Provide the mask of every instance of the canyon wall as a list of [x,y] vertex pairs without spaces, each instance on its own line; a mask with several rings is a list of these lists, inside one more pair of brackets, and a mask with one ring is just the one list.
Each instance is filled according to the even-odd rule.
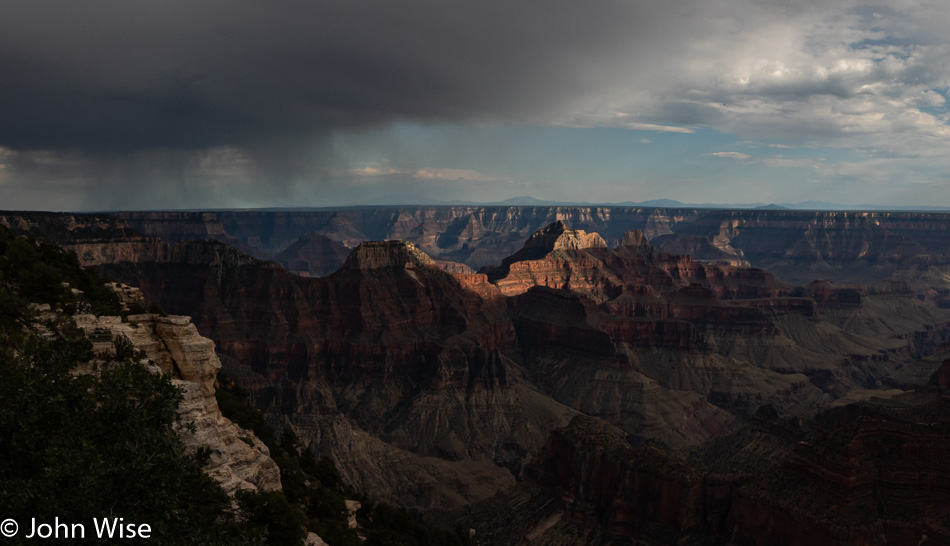
[[[130,315],[125,322],[121,317],[99,316],[81,314],[74,317],[78,326],[96,341],[93,349],[105,353],[114,352],[113,340],[124,338],[131,342],[135,349],[143,351],[154,372],[171,374],[173,384],[181,388],[183,397],[179,407],[179,414],[182,420],[177,432],[185,447],[192,453],[201,448],[210,450],[208,461],[204,469],[227,493],[232,494],[239,489],[267,491],[281,489],[280,473],[276,463],[270,458],[268,449],[252,432],[240,428],[222,415],[216,401],[214,382],[221,363],[216,355],[214,343],[210,339],[200,336],[187,316]],[[98,361],[92,361],[85,371],[94,371]]]
[[[765,403],[781,411],[810,413],[855,389],[873,388],[948,337],[950,315],[904,292],[866,292],[819,283],[802,288],[784,283],[762,270],[698,262],[685,255],[669,255],[648,246],[641,231],[620,235],[621,245],[608,249],[602,239],[555,222],[527,238],[523,248],[483,274],[451,274],[413,244],[396,241],[361,243],[337,271],[322,278],[303,278],[218,242],[198,241],[175,245],[164,262],[103,264],[105,274],[137,285],[172,312],[193,314],[197,327],[216,342],[230,376],[247,389],[275,427],[292,427],[304,441],[335,460],[348,481],[391,501],[421,509],[477,503],[518,479],[526,460],[543,446],[549,432],[583,413],[615,427],[630,442],[657,440],[678,448],[693,446],[736,428]],[[441,480],[452,474],[459,476],[450,488]],[[377,453],[370,465],[365,453]]]
[[639,230],[654,247],[671,254],[687,254],[704,263],[764,268],[788,283],[807,284],[817,279],[872,285],[888,279],[904,281],[910,289],[936,303],[950,305],[950,288],[946,280],[950,267],[950,215],[944,213],[679,209],[603,206],[497,207],[485,206],[410,206],[286,211],[144,212],[86,215],[21,212],[0,214],[0,223],[20,232],[33,232],[76,250],[84,264],[121,261],[161,260],[163,249],[145,235],[157,237],[171,246],[179,242],[213,238],[260,259],[276,260],[289,270],[320,277],[340,267],[347,253],[363,241],[402,240],[412,243],[437,260],[464,264],[475,269],[499,263],[519,250],[532,233],[553,221],[562,221],[574,229],[599,234],[610,248],[619,245],[625,232]]
[[[750,233],[782,233],[835,228],[843,217],[833,216],[828,227],[799,225],[792,215],[769,227],[755,224],[754,214],[707,241],[720,255],[708,260],[664,252],[648,243],[680,232],[682,242],[699,217],[660,218],[653,209],[638,229],[602,236],[557,219],[538,230],[499,237],[471,218],[440,217],[450,206],[429,217],[430,227],[419,231],[419,210],[348,211],[314,230],[307,212],[279,221],[307,230],[299,245],[281,259],[339,260],[343,245],[355,248],[327,275],[308,279],[219,241],[191,240],[194,226],[176,232],[174,246],[127,230],[121,222],[108,224],[119,241],[139,238],[158,248],[133,257],[109,253],[107,244],[87,258],[109,277],[132,284],[169,311],[193,316],[198,331],[214,340],[228,375],[247,390],[275,428],[291,428],[318,454],[333,458],[347,482],[377,499],[429,513],[467,511],[531,480],[557,509],[526,532],[542,541],[548,528],[583,535],[582,527],[629,534],[648,527],[654,542],[703,536],[752,543],[776,529],[816,529],[816,539],[853,540],[810,514],[789,521],[778,498],[792,485],[769,481],[768,468],[796,476],[824,474],[841,463],[807,458],[796,442],[813,440],[785,425],[750,427],[762,412],[808,423],[831,402],[872,397],[861,393],[886,386],[913,389],[920,358],[939,350],[950,334],[950,315],[904,279],[864,288],[820,281],[794,286],[761,269],[729,262],[749,261],[736,243]],[[219,221],[206,234],[273,252],[295,240],[266,229],[241,239],[256,224],[221,224],[220,219],[277,218],[281,213],[187,214],[198,225]],[[487,255],[478,249],[518,236],[518,246],[477,273],[444,259]],[[869,247],[879,263],[905,264],[904,244],[890,234]],[[584,209],[534,208],[491,220],[522,229],[539,217]],[[885,434],[877,440],[841,447],[842,452],[879,452],[902,436]],[[416,241],[359,242],[372,225],[376,233],[402,230]],[[437,230],[453,221],[473,236],[458,247]],[[76,225],[59,239],[67,248],[96,241]],[[882,233],[859,214],[845,231],[865,237]],[[858,261],[870,258],[842,242],[842,252],[829,259]],[[558,432],[570,423],[594,423],[602,433]],[[184,213],[155,213],[156,225],[178,222]],[[607,211],[593,210],[584,220],[608,225]],[[744,460],[753,471],[732,468],[726,459]],[[900,485],[914,491],[928,481],[921,479]],[[932,438],[907,445],[921,453]],[[752,446],[744,453],[719,441]],[[606,434],[617,441],[597,448]]]
[[[158,236],[170,243],[213,237],[263,259],[273,259],[301,238],[316,233],[352,249],[362,241],[397,239],[412,242],[433,258],[464,263],[476,269],[498,263],[518,250],[530,234],[553,221],[562,221],[574,229],[599,233],[610,248],[619,244],[625,232],[638,229],[658,249],[675,254],[689,254],[698,260],[729,265],[751,265],[767,269],[787,281],[803,284],[818,279],[853,282],[876,282],[897,275],[933,284],[936,276],[928,270],[944,271],[950,264],[950,215],[944,213],[740,210],[588,206],[509,207],[493,206],[410,206],[286,211],[152,212],[123,212],[116,215],[141,233]],[[313,268],[318,274],[334,263],[329,258]]]

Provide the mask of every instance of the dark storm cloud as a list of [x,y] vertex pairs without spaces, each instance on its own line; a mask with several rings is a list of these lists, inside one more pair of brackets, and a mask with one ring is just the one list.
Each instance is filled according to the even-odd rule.
[[573,0],[522,2],[487,0],[476,2],[434,1],[231,1],[207,0],[62,2],[6,1],[0,9],[0,118],[0,146],[17,149],[73,148],[90,151],[126,151],[159,147],[195,149],[219,146],[253,147],[273,140],[297,140],[336,129],[365,126],[397,120],[465,122],[530,121],[593,86],[586,70],[595,67],[632,34],[649,30],[650,13],[620,1],[577,2]]
[[[823,178],[873,177],[883,186],[903,180],[907,157],[927,166],[928,180],[943,180],[949,160],[950,13],[942,0],[894,0],[882,7],[877,0],[588,0],[338,0],[167,0],[4,0],[0,8],[0,205],[75,209],[284,205],[375,202],[372,195],[439,192],[441,175],[496,185],[494,199],[535,192],[557,178],[565,197],[583,198],[566,172],[590,173],[590,188],[613,188],[619,201],[629,198],[622,186],[629,173],[609,171],[610,162],[626,157],[627,148],[602,141],[617,157],[569,154],[584,147],[572,144],[556,156],[548,153],[557,140],[529,130],[526,138],[502,149],[483,125],[542,127],[582,142],[600,127],[769,141],[776,144],[851,150],[854,164],[817,157],[806,165]],[[807,164],[795,158],[778,157],[741,163],[786,168]],[[700,150],[698,162],[725,164],[718,155],[729,147]],[[667,189],[661,175],[654,184],[657,198]],[[394,190],[386,185],[400,177],[408,183]],[[443,142],[446,131],[458,131],[457,140]],[[682,160],[678,147],[666,155]],[[875,158],[871,169],[858,159]]]

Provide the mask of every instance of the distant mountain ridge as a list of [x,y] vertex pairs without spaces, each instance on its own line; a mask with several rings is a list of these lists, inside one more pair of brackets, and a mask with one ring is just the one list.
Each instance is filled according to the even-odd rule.
[[[928,205],[845,204],[812,200],[795,203],[690,203],[664,198],[641,201],[604,202],[568,201],[538,199],[531,196],[518,196],[499,201],[440,200],[421,198],[400,199],[390,202],[382,202],[340,205],[314,206],[282,206],[235,208],[218,208],[214,207],[198,208],[103,210],[87,211],[66,211],[75,214],[101,214],[161,212],[166,213],[198,213],[259,212],[301,212],[360,210],[379,208],[438,207],[628,207],[667,209],[757,210],[786,210],[831,212],[835,211],[880,212],[950,212],[950,206]],[[40,211],[28,211],[23,214],[36,214]]]
[[848,204],[811,200],[794,203],[765,203],[761,202],[749,203],[689,203],[667,198],[663,198],[640,201],[605,202],[571,201],[540,199],[526,195],[498,201],[439,200],[420,198],[399,199],[388,203],[374,203],[321,207],[270,207],[239,209],[171,209],[166,212],[207,212],[252,211],[268,212],[359,209],[377,207],[446,206],[509,206],[532,207],[567,206],[639,207],[656,208],[724,209],[726,210],[737,209],[827,211],[899,211],[937,212],[950,211],[950,206],[928,205],[891,205],[869,204]]

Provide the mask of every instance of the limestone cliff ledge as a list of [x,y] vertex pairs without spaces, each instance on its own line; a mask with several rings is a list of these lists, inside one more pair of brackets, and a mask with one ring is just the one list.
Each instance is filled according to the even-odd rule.
[[[268,448],[251,432],[241,428],[223,416],[216,402],[214,384],[216,375],[221,366],[212,341],[201,336],[187,316],[161,316],[153,314],[130,315],[125,323],[120,317],[83,314],[74,316],[77,324],[94,340],[94,351],[113,352],[113,340],[125,336],[136,348],[145,352],[153,371],[171,374],[173,383],[182,389],[183,399],[178,409],[183,422],[177,431],[185,447],[192,453],[203,447],[212,450],[205,470],[229,495],[241,489],[253,490],[276,490],[281,488],[279,468],[270,456]],[[97,364],[94,360],[85,371],[94,371]]]

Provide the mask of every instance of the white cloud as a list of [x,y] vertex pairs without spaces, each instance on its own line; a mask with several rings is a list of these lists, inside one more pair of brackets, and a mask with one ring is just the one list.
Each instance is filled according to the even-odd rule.
[[678,13],[675,20],[657,23],[670,36],[651,36],[651,43],[632,45],[658,53],[649,59],[632,51],[628,65],[615,67],[616,75],[607,93],[590,95],[567,117],[567,124],[607,125],[642,130],[652,127],[687,129],[703,125],[744,138],[776,140],[786,146],[808,143],[912,156],[950,156],[950,129],[946,95],[950,80],[950,11],[938,0],[908,0],[877,7],[859,0],[768,2],[757,0],[725,0],[692,4]]
[[365,166],[363,167],[354,168],[339,174],[344,174],[359,177],[375,177],[380,176],[403,175],[408,172],[389,167],[381,167]]
[[739,160],[745,160],[750,158],[751,156],[747,154],[739,152],[730,151],[728,152],[716,152],[710,153],[705,155],[718,157],[723,158]]
[[622,123],[623,127],[634,130],[643,131],[667,132],[674,133],[681,133],[690,134],[696,132],[693,129],[686,127],[634,122]]
[[761,164],[771,167],[799,167],[814,168],[816,169],[821,167],[821,163],[817,161],[809,159],[794,159],[779,157],[771,157],[761,159]]
[[475,170],[447,168],[425,168],[416,170],[414,174],[415,178],[430,179],[453,180],[484,181],[494,181],[495,178]]
[[447,181],[460,180],[479,182],[487,182],[496,181],[497,178],[475,170],[466,169],[429,167],[419,168],[401,168],[369,165],[367,166],[357,167],[341,172],[333,173],[360,178],[373,178],[391,176],[399,176],[425,180],[443,180]]

